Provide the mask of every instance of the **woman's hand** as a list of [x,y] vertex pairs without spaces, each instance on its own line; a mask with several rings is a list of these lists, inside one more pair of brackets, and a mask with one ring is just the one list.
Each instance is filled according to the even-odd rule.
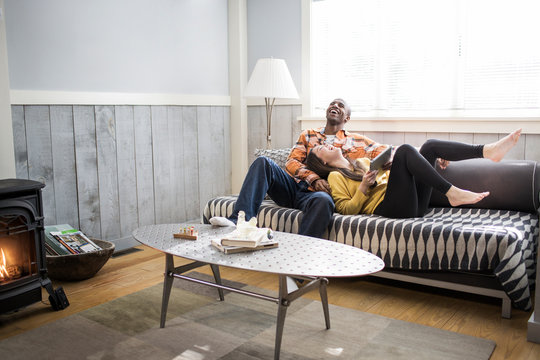
[[362,181],[359,186],[359,190],[366,195],[367,195],[369,188],[374,184],[375,184],[377,173],[378,175],[378,170],[371,170],[366,173],[363,177]]

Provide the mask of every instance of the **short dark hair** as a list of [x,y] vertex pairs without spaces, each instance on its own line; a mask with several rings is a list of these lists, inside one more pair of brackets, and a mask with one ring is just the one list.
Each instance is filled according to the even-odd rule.
[[342,101],[345,107],[347,115],[348,116],[350,117],[351,115],[351,109],[349,105],[344,99],[340,98],[335,98],[334,101],[337,100],[338,100]]

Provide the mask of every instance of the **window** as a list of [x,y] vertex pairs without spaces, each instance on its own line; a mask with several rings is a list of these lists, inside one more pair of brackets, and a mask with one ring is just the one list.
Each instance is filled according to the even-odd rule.
[[354,113],[372,113],[376,111],[384,113],[437,112],[447,114],[455,110],[476,111],[522,111],[540,109],[540,11],[540,0],[313,0],[311,32],[312,90],[312,102],[315,114],[325,110],[330,100],[336,97],[342,97],[349,102]]

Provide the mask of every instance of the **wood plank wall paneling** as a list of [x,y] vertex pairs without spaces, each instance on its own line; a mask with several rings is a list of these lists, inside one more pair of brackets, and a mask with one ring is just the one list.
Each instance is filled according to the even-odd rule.
[[[185,187],[183,179],[185,170],[185,162],[183,156],[174,156],[172,161],[171,186],[174,192],[171,194],[172,202],[171,206],[172,212],[172,221],[174,222],[186,220]],[[169,132],[171,150],[173,154],[182,154],[183,150],[183,144],[182,140],[185,139],[183,125],[183,112],[181,107],[177,106],[172,106],[168,108],[167,116],[170,134]]]
[[[100,239],[105,239],[101,233],[101,219],[100,214],[97,157],[95,111],[93,106],[73,106],[75,148],[76,160],[77,185],[79,218],[80,229],[88,235]],[[32,142],[31,137],[27,141]],[[48,208],[43,209],[46,212]]]
[[24,112],[27,138],[33,139],[27,142],[27,150],[29,178],[40,181],[46,185],[42,190],[43,206],[48,210],[44,215],[45,223],[56,223],[55,191],[54,182],[51,131],[49,110],[49,106],[34,106],[30,107],[26,107]]
[[16,171],[16,177],[26,179],[28,178],[28,161],[26,141],[26,130],[24,116],[24,107],[19,105],[20,106],[12,106],[12,123],[13,129]]
[[[223,108],[223,115],[224,137],[224,152],[227,154],[231,154],[231,142],[227,139],[231,139],[231,122],[230,113],[227,108]],[[232,161],[231,156],[227,156],[224,160],[224,174],[223,185],[225,189],[232,189],[232,164],[231,166]]]
[[137,211],[139,226],[155,224],[154,178],[153,173],[152,129],[151,116],[151,111],[150,106],[134,106],[133,112],[134,120],[134,139],[135,161]]
[[71,106],[50,106],[51,137],[54,179],[55,199],[56,223],[61,224],[70,224],[75,227],[79,227],[79,221],[77,195],[77,183],[75,157],[73,110]]
[[129,236],[133,230],[138,227],[137,196],[137,182],[135,162],[135,151],[134,114],[134,110],[132,106],[115,106],[117,151],[118,185],[119,216],[120,218],[120,236],[123,237]]
[[116,147],[116,126],[114,110],[114,106],[95,106],[96,136],[98,168],[99,197],[101,224],[101,236],[105,239],[115,239],[120,237],[120,226],[118,184],[117,150]]
[[18,105],[12,107],[17,177],[38,180],[46,184],[43,193],[46,225],[66,223],[79,228],[92,237],[115,241],[131,237],[131,233],[136,227],[158,223],[200,220],[202,209],[210,198],[231,193],[230,124],[229,106],[86,106],[71,105],[53,106]]
[[[198,149],[198,131],[197,108],[193,106],[183,107],[183,125],[184,137],[181,143],[183,146],[183,158],[185,167],[183,174],[183,180],[186,191],[184,201],[182,205],[185,207],[186,214],[186,218],[191,220],[199,218],[201,215],[200,211],[201,205],[201,201],[199,195],[199,172]],[[224,150],[224,154],[229,154],[225,159],[230,159],[230,148],[229,151]],[[231,186],[226,187],[230,193]]]
[[215,168],[215,161],[212,146],[214,138],[212,129],[218,125],[211,123],[211,112],[209,107],[202,106],[204,107],[197,107],[198,131],[198,156],[199,178],[199,185],[200,209],[203,208],[205,203],[213,197],[214,190],[212,186],[215,180],[222,181]]
[[170,155],[172,152],[170,148],[168,123],[167,118],[167,110],[166,106],[151,106],[152,130],[153,157],[154,171],[154,185],[155,209],[156,223],[170,223],[172,218],[171,210],[171,195],[172,191],[171,184],[172,160]]

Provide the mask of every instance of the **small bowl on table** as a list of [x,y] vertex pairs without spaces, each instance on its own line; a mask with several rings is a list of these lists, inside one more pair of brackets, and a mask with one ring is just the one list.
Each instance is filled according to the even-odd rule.
[[62,255],[47,255],[47,267],[48,277],[55,280],[76,281],[84,280],[93,277],[105,264],[113,254],[115,247],[114,243],[103,240],[93,239],[91,240],[103,249],[86,253]]

